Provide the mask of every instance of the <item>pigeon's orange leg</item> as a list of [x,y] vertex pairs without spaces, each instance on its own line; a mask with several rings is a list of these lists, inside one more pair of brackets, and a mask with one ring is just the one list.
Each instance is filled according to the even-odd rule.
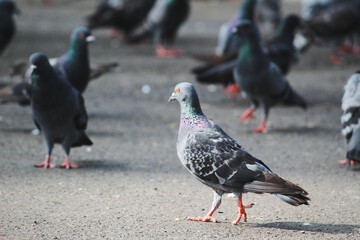
[[359,161],[344,159],[346,160],[339,160],[339,164],[341,165],[345,165],[349,163],[351,165],[349,166],[359,165],[360,163]]
[[247,220],[247,215],[245,211],[246,208],[253,208],[251,207],[255,204],[252,204],[245,206],[242,204],[242,195],[243,194],[239,193],[238,206],[238,217],[231,223],[234,225],[236,225],[241,219],[243,215],[244,217],[244,222],[248,221]]
[[224,93],[229,94],[234,98],[235,98],[240,91],[240,88],[238,84],[234,83],[230,83],[230,85],[229,83],[225,89],[224,88]]
[[260,127],[258,127],[254,129],[253,128],[253,132],[258,133],[266,133],[267,131],[265,127],[266,123],[266,120],[262,120],[259,126]]
[[188,220],[195,221],[200,221],[207,222],[211,221],[215,223],[217,222],[217,219],[213,217],[212,218],[213,213],[217,210],[220,205],[221,204],[216,204],[215,207],[210,210],[206,215],[207,216],[201,217],[187,217]]
[[214,197],[211,210],[205,215],[207,216],[201,217],[189,217],[186,219],[193,221],[200,221],[207,222],[211,221],[213,222],[217,222],[217,219],[211,216],[214,214],[214,213],[219,207],[221,203],[222,193],[217,193],[219,192],[214,191]]
[[174,47],[168,50],[162,45],[157,45],[156,48],[156,52],[158,57],[163,58],[171,58],[181,56],[183,55],[183,53],[182,51],[177,49]]
[[79,168],[77,167],[79,166],[70,164],[69,156],[66,156],[65,161],[65,162],[59,167],[68,169],[73,168]]
[[244,121],[244,120],[248,119],[248,121],[250,121],[256,118],[255,117],[253,114],[254,110],[255,112],[255,107],[252,106],[246,110],[239,118],[240,121]]
[[50,163],[50,155],[47,155],[44,162],[42,164],[34,165],[35,167],[40,168],[40,167],[47,168],[54,168],[54,165]]
[[330,58],[330,62],[334,64],[338,64],[340,65],[344,63],[344,60],[340,57],[337,55],[333,53],[334,54],[331,54]]

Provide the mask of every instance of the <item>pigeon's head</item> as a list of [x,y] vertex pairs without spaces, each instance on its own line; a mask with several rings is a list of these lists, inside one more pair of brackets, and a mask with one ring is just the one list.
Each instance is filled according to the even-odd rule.
[[245,20],[241,20],[237,26],[232,29],[232,33],[241,36],[247,36],[251,34],[254,30],[254,26],[252,22],[252,21],[243,19]]
[[171,95],[169,99],[169,102],[175,100],[176,100],[180,103],[182,110],[184,110],[188,113],[198,114],[202,114],[202,113],[198,96],[194,86],[190,83],[186,82],[182,82],[182,83],[177,84],[174,89],[174,91]]
[[302,21],[299,16],[298,16],[294,14],[290,14],[286,16],[283,22],[280,26],[278,31],[282,32],[286,32],[291,33],[293,34],[297,28],[301,27],[303,25]]
[[0,0],[0,8],[2,12],[5,12],[12,15],[13,14],[19,14],[20,12],[20,11],[17,7],[15,3],[11,0]]
[[90,43],[95,41],[95,37],[92,34],[89,28],[85,27],[78,27],[74,29],[71,36],[71,40],[74,41],[78,43]]
[[49,61],[47,56],[45,54],[38,52],[31,55],[29,60],[31,64],[31,68],[34,69],[40,69],[44,67],[45,66],[49,65]]

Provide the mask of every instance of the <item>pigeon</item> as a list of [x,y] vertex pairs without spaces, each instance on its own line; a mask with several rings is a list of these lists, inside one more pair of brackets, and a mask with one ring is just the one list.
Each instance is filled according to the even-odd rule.
[[250,154],[232,138],[225,133],[216,123],[203,114],[197,93],[193,85],[189,83],[184,82],[177,85],[169,100],[170,101],[176,100],[180,103],[181,109],[180,123],[177,144],[177,154],[181,162],[190,173],[196,177],[199,181],[213,189],[214,193],[214,198],[211,209],[204,217],[187,217],[188,220],[209,222],[208,221],[218,222],[212,215],[217,210],[221,203],[222,194],[227,193],[234,193],[238,199],[238,217],[232,223],[237,224],[243,216],[245,222],[247,219],[246,208],[251,208],[254,204],[244,206],[242,200],[242,194],[250,192],[259,194],[266,193],[272,194],[287,203],[296,206],[303,205],[308,205],[309,197],[305,197],[309,194],[302,188],[287,180],[282,178],[272,171],[260,160]]
[[264,40],[267,40],[273,37],[276,32],[276,31],[281,20],[281,1],[279,0],[258,0],[258,3],[256,7],[255,12],[256,22],[259,28],[261,35]]
[[181,25],[184,23],[188,16],[190,11],[190,5],[189,0],[157,0],[155,4],[148,15],[144,23],[139,28],[135,29],[131,35],[128,39],[129,42],[135,43],[147,37],[148,36],[152,35],[154,44],[155,44],[157,56],[164,58],[168,58],[180,56],[184,53],[174,47],[174,44],[177,33]]
[[[284,18],[280,24],[276,34],[273,38],[267,41],[263,44],[265,55],[279,67],[284,76],[288,73],[291,66],[297,59],[297,53],[293,43],[296,29],[301,25],[301,19],[296,15],[290,14]],[[230,93],[234,98],[240,90],[234,79],[233,71],[237,63],[238,52],[223,58],[218,58],[212,63],[206,64],[202,66],[194,68],[192,72],[195,76],[196,80],[202,83],[206,83],[215,84],[220,83],[227,87],[225,91]]]
[[156,0],[102,0],[98,4],[94,13],[87,17],[87,24],[90,29],[94,29],[104,27],[111,27],[118,30],[122,31],[126,36],[130,34],[137,27],[143,22],[148,14],[152,8]]
[[297,15],[293,14],[289,14],[282,20],[277,32],[273,38],[265,42],[264,47],[264,51],[267,57],[277,65],[280,69],[283,75],[286,75],[289,71],[291,66],[297,59],[297,53],[296,49],[294,45],[294,41],[296,30],[302,25],[301,19]]
[[[348,52],[354,54],[358,53],[360,49],[352,47],[348,47],[346,43],[346,39],[352,39],[360,30],[359,24],[360,20],[360,1],[346,0],[344,1],[337,1],[332,3],[322,10],[320,10],[313,16],[305,21],[305,28],[304,33],[308,38],[316,41],[329,42],[332,52],[329,60],[333,63],[343,63],[343,60],[339,57],[338,50],[339,47],[342,53]],[[340,47],[345,44],[343,49]]]
[[52,150],[55,143],[61,144],[66,154],[65,162],[60,166],[63,168],[77,168],[77,166],[70,164],[69,154],[72,147],[79,147],[85,145],[92,145],[92,141],[88,137],[85,132],[87,125],[88,118],[83,97],[76,89],[71,86],[70,82],[65,80],[58,75],[55,70],[50,64],[47,56],[42,53],[33,53],[30,58],[33,70],[31,74],[31,107],[33,119],[36,126],[41,132],[46,144],[47,150],[47,155],[45,161],[41,164],[35,165],[35,167],[42,167],[46,168],[53,167],[50,161]]
[[[50,62],[58,74],[71,83],[73,87],[77,89],[80,93],[84,92],[91,78],[95,79],[104,73],[115,68],[118,64],[113,62],[101,64],[94,64],[90,67],[88,52],[88,43],[92,42],[96,39],[91,33],[89,29],[85,27],[76,27],[71,35],[68,51],[62,56],[58,58],[54,58],[50,59]],[[23,80],[23,81],[11,87],[8,87],[0,90],[0,102],[4,103],[7,102],[21,102],[21,105],[28,105],[30,102],[28,97],[29,93],[25,94],[23,93],[27,92],[27,84],[30,85],[30,77],[31,69],[28,62],[20,61],[18,60],[14,66],[10,70],[10,75],[14,76],[15,75],[20,74]]]
[[344,88],[344,95],[343,95],[341,108],[343,113],[341,118],[342,130],[342,134],[345,138],[348,144],[348,147],[346,156],[346,160],[341,160],[339,164],[344,164],[348,163],[351,165],[356,165],[360,164],[360,101],[360,70],[352,75],[347,82]]
[[250,100],[252,104],[250,108],[245,111],[240,117],[241,122],[246,119],[251,120],[254,118],[253,113],[261,103],[263,110],[263,117],[259,127],[254,129],[253,132],[266,133],[266,121],[267,121],[270,108],[275,105],[281,103],[291,106],[298,106],[306,110],[306,104],[304,99],[294,91],[286,79],[282,74],[278,66],[270,60],[265,54],[260,43],[261,39],[255,25],[250,21],[245,20],[238,25],[234,31],[242,38],[243,43],[240,49],[236,67],[235,66],[234,73],[235,81],[240,87],[246,99]]
[[13,15],[16,14],[20,13],[20,12],[15,3],[11,0],[0,0],[0,54],[2,53],[13,37],[16,31],[16,27]]

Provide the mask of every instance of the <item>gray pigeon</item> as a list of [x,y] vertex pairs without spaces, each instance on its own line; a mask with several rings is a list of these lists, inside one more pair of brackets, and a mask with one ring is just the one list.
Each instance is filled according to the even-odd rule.
[[342,135],[345,137],[348,144],[348,148],[346,156],[346,160],[341,160],[339,164],[345,164],[356,165],[360,164],[360,121],[359,123],[360,115],[360,71],[358,71],[352,75],[344,87],[344,94],[342,100],[342,106],[341,106],[343,113],[341,118],[342,130]]
[[291,106],[299,106],[304,109],[306,109],[306,104],[303,98],[296,93],[282,74],[278,66],[270,60],[265,54],[261,45],[260,37],[255,25],[251,21],[243,20],[234,30],[234,34],[239,35],[242,39],[242,44],[240,48],[236,66],[234,70],[234,75],[236,83],[240,86],[244,95],[252,104],[250,108],[245,111],[240,117],[241,122],[247,119],[251,120],[254,118],[253,113],[261,103],[264,112],[262,121],[259,127],[253,130],[255,132],[267,132],[265,127],[270,108],[277,104],[282,103]]
[[253,205],[244,206],[242,202],[242,194],[247,192],[260,193],[269,193],[292,205],[296,206],[304,204],[307,205],[310,199],[306,196],[308,193],[300,187],[280,177],[274,173],[260,160],[254,157],[249,153],[202,112],[198,96],[196,91],[192,84],[183,82],[177,85],[169,100],[169,101],[176,100],[180,103],[181,109],[180,124],[177,145],[177,153],[180,160],[190,173],[194,175],[199,181],[212,188],[214,192],[214,199],[211,209],[205,217],[188,217],[188,220],[199,221],[217,221],[212,215],[220,205],[222,194],[227,193],[234,193],[238,198],[238,217],[232,224],[237,224],[243,215],[246,222],[247,216],[245,210]]
[[31,74],[31,108],[34,121],[37,128],[41,131],[47,147],[47,155],[45,161],[41,164],[34,166],[47,168],[53,166],[50,162],[50,158],[54,144],[57,143],[61,144],[66,154],[65,162],[60,166],[63,168],[75,168],[78,166],[70,164],[69,157],[71,147],[77,147],[85,145],[92,145],[91,141],[85,133],[87,125],[88,118],[84,103],[84,99],[78,91],[72,87],[69,82],[59,77],[49,62],[48,58],[43,53],[35,53],[30,56],[30,61],[33,66],[33,70]]
[[5,48],[9,43],[13,37],[16,31],[16,27],[14,19],[14,14],[19,14],[20,12],[15,3],[11,0],[0,0],[0,54],[2,53]]

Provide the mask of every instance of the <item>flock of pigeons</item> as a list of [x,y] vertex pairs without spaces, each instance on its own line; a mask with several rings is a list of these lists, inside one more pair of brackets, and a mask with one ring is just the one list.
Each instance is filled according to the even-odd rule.
[[[300,107],[306,109],[306,102],[290,85],[285,76],[302,51],[306,50],[311,43],[329,43],[333,49],[330,60],[335,63],[342,62],[339,53],[357,53],[356,39],[360,29],[360,1],[352,0],[317,0],[305,1],[303,19],[292,14],[280,19],[280,0],[243,0],[238,11],[232,19],[220,28],[216,55],[196,57],[206,64],[192,70],[197,81],[202,83],[221,84],[234,96],[239,92],[252,104],[240,117],[241,121],[254,119],[253,113],[260,105],[263,110],[263,119],[254,132],[265,133],[270,108],[278,104]],[[44,162],[34,166],[48,168],[53,166],[50,159],[54,144],[61,144],[66,155],[62,168],[77,168],[69,162],[70,148],[93,144],[85,132],[88,118],[82,94],[85,90],[90,80],[115,67],[117,63],[110,63],[93,66],[89,63],[88,44],[94,40],[90,30],[101,27],[112,27],[111,35],[118,38],[121,34],[124,41],[131,44],[137,43],[150,36],[153,38],[157,56],[166,58],[180,56],[183,52],[175,48],[174,44],[179,27],[184,23],[189,14],[190,6],[189,0],[101,0],[93,14],[88,17],[88,27],[76,27],[71,35],[68,51],[59,58],[50,59],[43,53],[35,53],[30,56],[30,60],[16,63],[11,70],[11,75],[20,74],[23,79],[20,83],[0,89],[0,102],[16,102],[22,105],[30,105],[35,125],[41,132],[47,147],[47,154]],[[232,223],[237,224],[241,218],[247,219],[245,210],[253,205],[244,206],[242,202],[242,193],[269,193],[294,206],[308,205],[308,193],[300,187],[280,177],[261,161],[249,153],[202,112],[198,96],[193,85],[185,82],[177,84],[169,100],[177,100],[181,107],[180,124],[177,145],[178,156],[183,165],[200,181],[214,190],[214,198],[211,210],[203,217],[188,217],[191,221],[218,221],[212,216],[221,203],[221,196],[225,193],[234,193],[238,199],[238,218]],[[360,80],[360,72],[356,72],[346,83],[342,106],[343,114],[341,119],[343,126],[342,132],[349,144],[346,161],[340,163],[355,165],[360,163],[360,91],[358,87]],[[4,50],[15,33],[15,26],[13,15],[19,12],[13,0],[0,0],[0,53]],[[300,45],[296,47],[296,34],[300,28]]]

